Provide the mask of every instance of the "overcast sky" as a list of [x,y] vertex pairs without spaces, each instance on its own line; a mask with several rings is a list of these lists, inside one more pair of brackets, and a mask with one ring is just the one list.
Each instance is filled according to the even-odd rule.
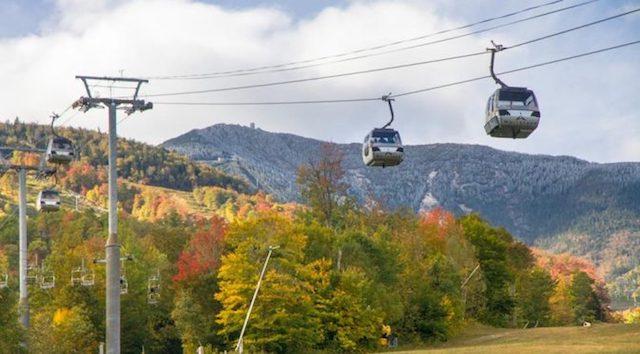
[[[465,24],[549,1],[472,0],[287,1],[228,0],[216,1],[170,0],[1,0],[0,13],[0,119],[7,120],[19,116],[22,120],[45,123],[52,111],[60,112],[84,92],[74,75],[156,76],[216,72],[308,59],[409,38]],[[501,149],[538,154],[570,155],[596,162],[640,161],[640,44],[610,52],[502,77],[507,84],[535,89],[543,113],[540,126],[527,140],[491,139],[483,130],[485,100],[497,86],[490,80],[399,98],[395,101],[396,119],[395,125],[408,145],[446,142],[483,144]],[[488,74],[488,55],[459,60],[343,78],[254,89],[149,99],[158,103],[153,110],[131,116],[118,128],[121,136],[156,144],[190,130],[218,123],[256,124],[260,128],[338,142],[359,142],[368,130],[385,123],[390,113],[383,102],[289,106],[247,106],[219,107],[167,106],[159,103],[169,101],[195,102],[342,99],[380,96],[389,92],[398,93]],[[484,50],[492,40],[509,45],[640,7],[640,0],[605,0],[532,21],[448,42],[375,57],[293,71],[228,78],[176,81],[151,80],[144,90],[145,94],[215,88],[319,76],[426,60]],[[496,69],[501,71],[640,39],[640,14],[636,14],[498,54]],[[106,129],[106,111],[94,110],[88,114],[66,115],[69,126]],[[578,3],[584,0],[566,0],[554,5],[515,17],[428,39],[431,40],[466,32]],[[122,94],[105,88],[95,88],[97,95]]]

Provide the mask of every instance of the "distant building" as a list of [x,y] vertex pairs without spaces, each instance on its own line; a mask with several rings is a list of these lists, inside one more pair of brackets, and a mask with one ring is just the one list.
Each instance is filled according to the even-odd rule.
[[257,128],[255,127],[255,123],[253,122],[250,123],[250,128],[253,129]]

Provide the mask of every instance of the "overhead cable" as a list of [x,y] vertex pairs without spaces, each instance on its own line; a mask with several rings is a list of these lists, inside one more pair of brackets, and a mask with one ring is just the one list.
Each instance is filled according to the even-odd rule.
[[[364,54],[352,57],[343,58],[346,56],[390,47],[427,38],[446,33],[509,17],[535,9],[555,4],[562,1],[554,1],[496,17],[449,29],[439,31],[420,36],[366,48],[317,58],[251,68],[217,72],[167,76],[152,76],[147,78],[157,80],[193,80],[241,76],[295,70],[343,62],[355,60],[392,53],[449,41],[513,25],[584,6],[600,0],[589,0],[569,6],[517,20],[467,33],[436,40],[374,53]],[[333,58],[342,58],[326,62],[311,64],[307,64]],[[287,66],[298,65],[300,66],[289,67]]]
[[[383,71],[394,70],[411,67],[465,58],[487,54],[486,51],[477,52],[423,61],[383,67],[355,71],[329,75],[310,77],[305,78],[253,84],[216,88],[185,91],[170,92],[141,95],[141,97],[156,97],[201,94],[216,92],[231,91],[283,85],[337,78],[371,73]],[[568,33],[635,13],[639,12],[640,8],[636,8],[625,12],[594,21],[547,35],[535,38],[530,40],[506,47],[503,49],[513,49]]]
[[[282,101],[265,101],[243,102],[191,102],[169,101],[155,101],[154,104],[163,105],[202,106],[242,106],[265,105],[293,105],[314,104],[337,103],[348,103],[357,102],[376,101],[381,100],[381,97],[366,97],[362,98],[340,99],[304,100]],[[589,56],[630,46],[640,44],[640,40],[628,42],[596,50],[535,64],[505,71],[497,73],[499,75],[507,75],[513,73],[550,65],[583,57]],[[390,98],[394,98],[412,95],[436,90],[491,78],[491,75],[486,75],[434,86],[405,92],[389,96]]]

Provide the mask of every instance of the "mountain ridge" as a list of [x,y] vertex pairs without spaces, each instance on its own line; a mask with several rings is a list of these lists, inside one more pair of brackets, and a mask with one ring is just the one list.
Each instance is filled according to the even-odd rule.
[[[343,165],[350,194],[363,203],[372,195],[391,208],[408,207],[414,210],[427,210],[440,207],[460,215],[475,211],[493,224],[502,226],[525,242],[549,249],[584,256],[603,266],[604,276],[620,277],[629,272],[640,273],[640,262],[624,252],[640,252],[640,212],[640,162],[597,163],[565,155],[526,154],[495,149],[487,146],[447,143],[405,146],[405,161],[398,167],[381,169],[364,167],[360,155],[360,143],[337,144],[344,155]],[[284,202],[300,200],[295,180],[297,167],[316,158],[323,141],[287,133],[276,133],[238,125],[219,124],[203,129],[196,129],[165,142],[162,146],[219,168],[229,174],[243,177],[254,187],[261,189]],[[626,251],[624,245],[607,246],[621,238],[633,249]],[[607,259],[620,256],[625,261],[613,266]],[[621,232],[628,236],[619,238]]]

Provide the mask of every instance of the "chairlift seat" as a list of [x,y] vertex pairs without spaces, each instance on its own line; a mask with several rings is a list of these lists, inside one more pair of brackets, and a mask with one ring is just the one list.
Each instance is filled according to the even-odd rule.
[[43,276],[41,279],[40,287],[43,289],[50,289],[55,287],[55,276],[53,275],[49,275],[47,276]]
[[82,267],[74,268],[71,272],[71,285],[73,286],[81,284],[85,271]]
[[152,305],[154,305],[158,303],[160,299],[160,293],[158,292],[154,292],[156,293],[149,293],[147,299],[148,303]]
[[540,112],[534,92],[532,90],[522,87],[503,87],[498,89],[489,97],[486,109],[485,126],[485,130],[488,135],[499,138],[512,138],[517,139],[527,138],[538,126],[540,119]]
[[395,166],[401,163],[404,158],[404,150],[400,136],[400,135],[396,130],[389,128],[374,128],[365,138],[362,147],[362,154],[363,162],[368,166],[379,166],[386,167]]
[[32,285],[32,284],[36,284],[38,280],[38,276],[37,274],[33,274],[37,271],[37,268],[31,265],[30,264],[27,268],[27,273],[26,278],[27,284]]
[[87,273],[82,276],[81,281],[81,285],[86,286],[93,286],[95,283],[95,275],[92,271],[91,273]]
[[128,283],[127,279],[123,276],[121,276],[120,281],[120,294],[127,294],[128,292]]

